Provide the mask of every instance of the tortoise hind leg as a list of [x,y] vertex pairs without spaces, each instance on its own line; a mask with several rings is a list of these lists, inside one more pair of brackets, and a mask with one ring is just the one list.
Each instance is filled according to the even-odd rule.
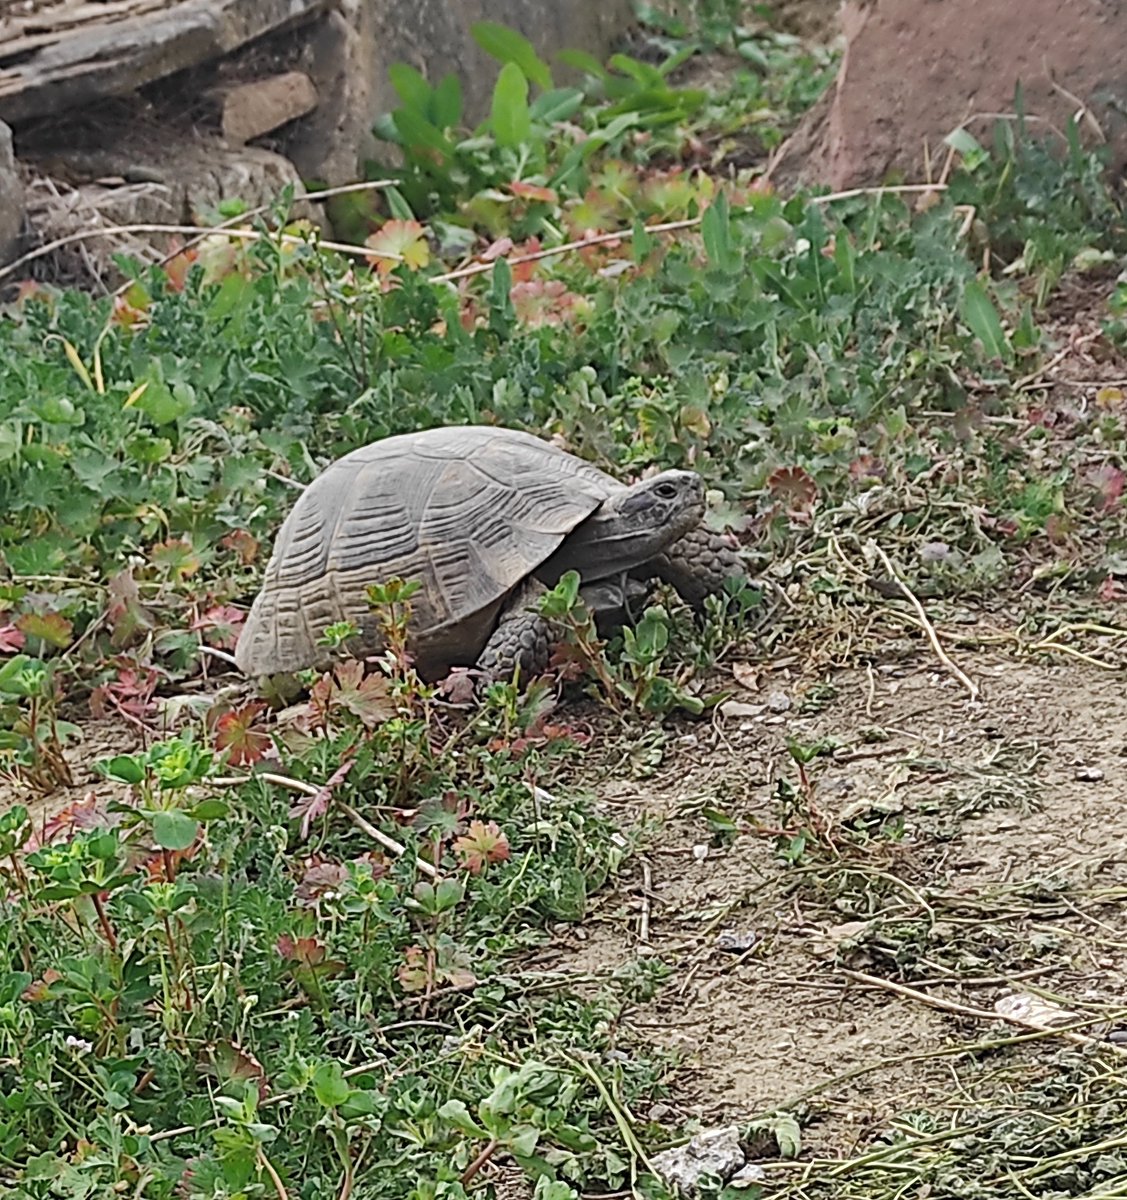
[[547,669],[553,638],[550,623],[536,611],[537,602],[547,589],[537,580],[529,578],[513,593],[502,612],[497,626],[478,658],[476,665],[487,683],[512,681],[515,672],[519,672],[517,681],[522,684]]
[[725,580],[733,577],[746,578],[746,570],[740,557],[725,537],[700,525],[690,531],[641,569],[648,577],[656,576],[673,587],[685,602],[699,613],[703,612],[705,600],[710,595],[723,595]]

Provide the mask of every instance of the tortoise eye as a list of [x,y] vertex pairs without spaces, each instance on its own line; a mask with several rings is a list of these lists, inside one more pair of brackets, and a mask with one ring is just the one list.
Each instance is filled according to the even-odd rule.
[[674,483],[666,481],[658,484],[654,489],[658,497],[664,500],[672,500],[676,498],[678,494],[678,488]]

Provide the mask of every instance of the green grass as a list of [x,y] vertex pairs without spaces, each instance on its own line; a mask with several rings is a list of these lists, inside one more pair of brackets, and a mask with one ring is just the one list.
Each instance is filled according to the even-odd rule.
[[[461,128],[454,84],[434,89],[399,71],[404,116],[381,127],[409,150],[386,215],[354,202],[351,234],[408,259],[393,271],[272,238],[233,251],[217,244],[136,277],[119,302],[46,289],[23,295],[0,322],[0,653],[0,754],[29,797],[68,779],[60,749],[92,712],[176,728],[142,755],[108,759],[100,797],[131,791],[132,803],[73,807],[37,834],[19,807],[1,819],[0,1178],[11,1197],[460,1197],[480,1190],[491,1158],[516,1160],[546,1200],[632,1185],[658,1197],[638,1147],[667,1143],[676,1132],[630,1124],[638,1101],[660,1093],[663,1067],[618,1030],[624,1003],[657,983],[627,968],[584,1001],[521,964],[559,922],[579,921],[631,846],[568,781],[581,732],[566,725],[546,688],[519,699],[499,688],[475,717],[458,717],[394,658],[366,684],[340,669],[287,726],[216,695],[203,645],[228,650],[293,490],[337,454],[385,435],[444,423],[497,422],[561,436],[572,449],[621,474],[692,464],[718,493],[714,516],[809,603],[791,625],[860,604],[834,549],[857,553],[873,532],[901,543],[920,594],[959,600],[999,588],[1028,559],[1053,564],[1067,522],[1090,533],[1063,571],[1085,587],[1112,571],[1122,532],[1114,473],[1093,484],[1070,460],[1074,443],[1046,430],[1021,442],[979,415],[1020,415],[1029,400],[1013,387],[1051,354],[1043,302],[1073,264],[1123,252],[1123,218],[1094,159],[1072,143],[1062,161],[1006,126],[989,148],[966,144],[949,190],[917,211],[915,194],[785,198],[760,190],[734,163],[769,148],[816,95],[828,60],[712,7],[698,28],[653,25],[665,62],[590,64],[584,92],[555,89],[520,44],[491,36],[505,67],[492,117],[477,131]],[[710,699],[698,677],[739,622],[698,634],[675,612],[654,614],[644,641],[609,648],[626,712]],[[522,267],[505,260],[451,286],[430,278],[501,237],[552,247],[587,229],[630,231],[617,246],[590,247]],[[722,95],[676,84],[699,52],[734,53],[751,66]],[[1068,436],[1120,446],[1123,420],[1111,407]],[[645,233],[645,222],[700,219],[674,235]],[[268,764],[296,785],[237,777]],[[384,854],[353,810],[402,847]]]

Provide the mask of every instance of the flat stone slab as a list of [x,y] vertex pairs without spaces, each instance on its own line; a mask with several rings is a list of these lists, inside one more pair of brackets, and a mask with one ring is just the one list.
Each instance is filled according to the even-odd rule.
[[126,94],[149,82],[224,55],[269,32],[304,22],[327,10],[330,0],[108,0],[104,4],[85,0],[0,0],[0,119],[10,124],[55,113],[105,97]]

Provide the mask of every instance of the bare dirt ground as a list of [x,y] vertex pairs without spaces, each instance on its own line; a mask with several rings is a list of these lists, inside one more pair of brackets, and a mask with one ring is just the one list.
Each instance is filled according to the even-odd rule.
[[773,6],[773,11],[780,27],[802,38],[813,41],[830,41],[839,32],[840,0],[778,0]]
[[[980,656],[964,663],[983,687],[977,703],[933,663],[837,677],[834,697],[805,714],[802,686],[786,689],[790,711],[719,722],[673,750],[652,779],[633,780],[604,776],[595,784],[602,799],[657,821],[660,829],[633,873],[568,940],[561,964],[578,974],[607,972],[632,962],[664,963],[669,974],[654,997],[637,1001],[626,1022],[631,1035],[676,1054],[669,1109],[709,1126],[768,1113],[808,1093],[806,1141],[821,1155],[849,1155],[896,1113],[936,1106],[987,1068],[950,1060],[945,1053],[980,1040],[1023,1033],[991,1019],[994,1002],[1008,994],[1038,989],[1085,1013],[1121,1006],[1127,963],[1127,916],[1122,912],[1127,824],[1120,781],[1127,748],[1127,702],[1119,672]],[[828,823],[824,841],[789,867],[776,852],[781,788],[798,781],[786,738],[808,744],[831,738],[839,748],[808,765],[814,805]],[[738,832],[724,845],[707,814],[724,813]],[[1054,1049],[1036,1043],[1013,1052],[1029,1061]],[[931,1006],[947,1002],[972,1011],[950,1013]]]

